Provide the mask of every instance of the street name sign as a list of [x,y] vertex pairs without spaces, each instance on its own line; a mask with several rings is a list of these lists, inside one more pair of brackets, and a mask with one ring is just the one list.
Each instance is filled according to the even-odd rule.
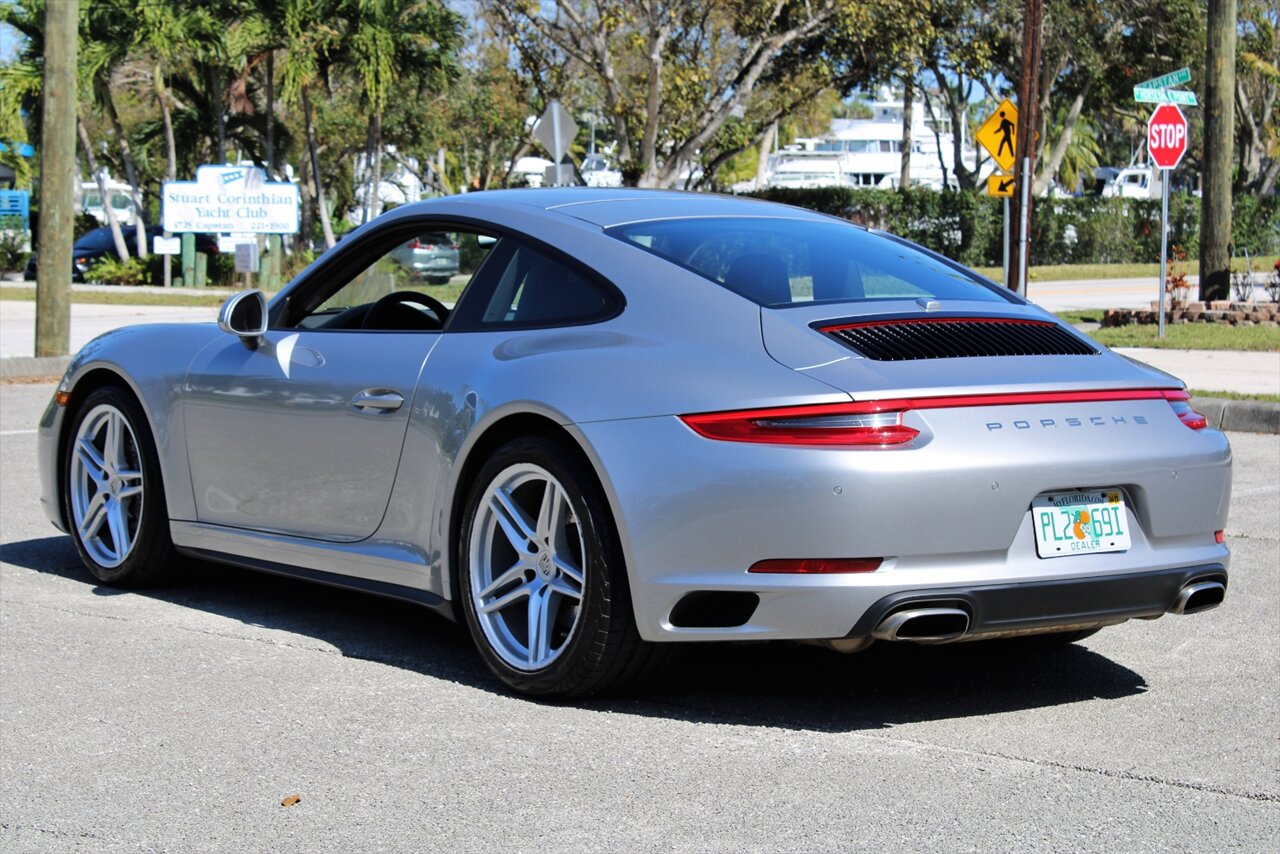
[[992,197],[1000,197],[1007,198],[1014,196],[1015,179],[1013,175],[999,174],[991,174],[987,180],[987,194]]
[[551,155],[555,164],[561,163],[577,133],[579,127],[558,100],[552,100],[534,127],[533,135]]
[[975,138],[991,155],[1003,172],[1011,171],[1016,158],[1016,142],[1018,110],[1009,99],[1004,99],[989,118],[981,126],[976,133]]
[[1176,105],[1163,104],[1155,109],[1148,122],[1148,150],[1152,161],[1159,168],[1168,170],[1175,168],[1185,155],[1188,145],[1188,123],[1186,117]]
[[172,181],[162,183],[162,222],[165,230],[174,233],[209,233],[296,234],[299,229],[300,194],[297,184],[267,181],[265,171],[253,166],[203,165],[196,169],[196,180],[187,182]]
[[1177,85],[1190,82],[1191,74],[1188,67],[1183,67],[1172,72],[1136,84],[1135,89],[1168,89]]
[[1133,91],[1135,101],[1146,103],[1163,103],[1178,104],[1190,106],[1197,106],[1198,102],[1194,92],[1183,90],[1160,88],[1151,88],[1135,87]]

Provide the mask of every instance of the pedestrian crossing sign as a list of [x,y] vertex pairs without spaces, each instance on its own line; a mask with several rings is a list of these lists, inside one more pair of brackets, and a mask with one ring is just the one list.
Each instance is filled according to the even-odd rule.
[[1018,110],[1009,99],[1004,99],[992,114],[977,131],[976,139],[991,155],[1003,172],[1010,172],[1015,162],[1016,156]]

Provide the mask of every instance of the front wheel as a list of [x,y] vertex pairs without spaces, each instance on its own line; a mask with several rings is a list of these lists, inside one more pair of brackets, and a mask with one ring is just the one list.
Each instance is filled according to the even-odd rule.
[[99,582],[124,587],[141,586],[155,581],[167,570],[175,556],[168,530],[167,512],[157,455],[143,411],[131,395],[117,387],[104,387],[91,393],[76,411],[65,453],[64,509],[75,545],[85,566]]
[[655,669],[661,650],[641,640],[634,623],[625,567],[605,496],[588,467],[558,443],[538,436],[512,441],[498,450],[480,470],[468,497],[462,529],[459,580],[467,625],[487,665],[509,687],[526,695],[577,696],[618,688]]

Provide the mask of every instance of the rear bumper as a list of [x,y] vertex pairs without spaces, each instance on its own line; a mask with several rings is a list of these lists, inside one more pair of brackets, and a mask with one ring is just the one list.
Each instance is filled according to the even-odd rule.
[[1011,584],[962,586],[898,592],[883,597],[866,610],[847,637],[869,637],[888,615],[911,608],[945,603],[969,614],[968,637],[1039,630],[1063,626],[1105,625],[1128,619],[1157,617],[1173,610],[1184,587],[1197,582],[1215,580],[1226,586],[1228,577],[1227,569],[1219,563],[1151,572]]
[[[1163,399],[1103,405],[979,408],[908,413],[920,438],[892,448],[825,449],[715,441],[697,435],[675,417],[576,424],[610,498],[626,558],[636,620],[641,636],[652,642],[845,638],[863,630],[867,615],[888,597],[921,595],[933,599],[958,591],[984,590],[967,602],[983,630],[992,632],[1159,615],[1169,610],[1184,577],[1214,568],[1225,577],[1231,558],[1214,534],[1225,526],[1231,486],[1231,450],[1221,432],[1186,428]],[[1132,543],[1126,551],[1039,558],[1030,505],[1043,492],[1113,487],[1124,494]],[[759,560],[806,558],[880,558],[876,571],[826,575],[750,573]],[[1072,604],[1053,605],[1054,597],[1067,597]]]

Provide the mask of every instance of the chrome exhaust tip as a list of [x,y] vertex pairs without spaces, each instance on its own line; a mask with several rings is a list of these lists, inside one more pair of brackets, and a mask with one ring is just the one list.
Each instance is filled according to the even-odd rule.
[[968,632],[970,621],[968,613],[962,609],[947,607],[918,607],[898,611],[885,618],[872,632],[872,636],[880,640],[895,641],[908,641],[924,643],[942,643],[960,639]]
[[1212,609],[1222,604],[1225,598],[1225,585],[1219,581],[1201,581],[1186,585],[1180,590],[1174,605],[1170,609],[1170,613],[1185,615],[1193,614]]

